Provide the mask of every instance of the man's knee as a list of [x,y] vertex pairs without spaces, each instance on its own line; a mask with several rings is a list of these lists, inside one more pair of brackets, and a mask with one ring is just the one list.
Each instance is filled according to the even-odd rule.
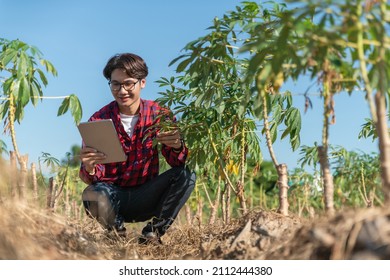
[[183,169],[182,175],[184,179],[184,187],[186,188],[186,192],[189,193],[191,193],[194,189],[195,188],[196,176],[195,172],[190,170],[186,165]]
[[195,186],[196,179],[196,175],[194,171],[192,171],[187,167],[189,166],[184,166],[182,169],[181,177],[182,175],[184,180],[185,180],[187,189],[193,190]]
[[94,189],[91,185],[84,190],[82,196],[83,204],[88,215],[96,219],[103,225],[106,227],[110,227],[113,223],[115,219],[115,212],[114,210],[108,194],[104,189]]
[[189,179],[191,188],[194,189],[196,181],[196,175],[194,171],[188,171],[190,172],[189,175]]

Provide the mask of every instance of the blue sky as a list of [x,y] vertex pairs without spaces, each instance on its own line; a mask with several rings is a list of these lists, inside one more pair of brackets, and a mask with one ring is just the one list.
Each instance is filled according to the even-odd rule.
[[[83,108],[83,122],[92,114],[113,99],[101,71],[109,57],[118,52],[131,52],[139,54],[146,60],[150,71],[147,80],[147,86],[142,93],[144,99],[157,99],[159,89],[155,81],[163,76],[168,77],[174,74],[174,67],[167,67],[170,61],[180,55],[183,47],[189,42],[205,34],[215,16],[221,16],[241,2],[232,0],[202,0],[194,1],[172,0],[160,1],[156,0],[142,1],[129,0],[93,1],[60,1],[38,0],[34,1],[20,0],[0,0],[1,22],[0,37],[12,40],[17,38],[29,44],[37,46],[43,53],[45,58],[52,62],[58,71],[58,77],[49,77],[49,84],[44,91],[45,96],[62,96],[74,93],[79,97]],[[22,154],[29,154],[30,163],[37,161],[42,152],[46,152],[59,159],[63,158],[72,145],[81,143],[80,135],[70,115],[56,117],[62,99],[45,99],[35,107],[27,107],[24,121],[16,127],[19,149]],[[362,92],[355,91],[352,96],[342,94],[335,96],[336,108],[336,124],[330,127],[330,144],[343,146],[349,150],[360,150],[366,152],[378,151],[377,143],[370,140],[358,140],[358,134],[365,118],[369,116],[369,111]],[[314,108],[303,115],[304,101],[303,96],[296,96],[294,103],[302,112],[302,144],[311,146],[316,141],[321,142],[322,108],[320,97],[311,96]],[[291,152],[287,140],[275,144],[275,151],[279,161],[287,164],[290,169],[296,166],[299,152]],[[302,94],[308,85],[300,82],[294,88]],[[8,135],[1,135],[2,139],[7,143],[9,149],[13,149]],[[263,149],[264,159],[270,159],[267,150]]]

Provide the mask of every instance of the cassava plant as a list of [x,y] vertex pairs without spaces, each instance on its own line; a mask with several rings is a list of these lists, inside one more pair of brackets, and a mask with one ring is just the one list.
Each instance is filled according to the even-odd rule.
[[[246,162],[249,157],[257,157],[260,166],[261,154],[258,141],[258,132],[262,132],[266,135],[268,146],[272,154],[272,143],[277,139],[278,129],[285,125],[281,138],[289,136],[294,150],[299,146],[300,114],[298,110],[292,107],[292,100],[289,93],[282,97],[284,101],[278,96],[272,97],[264,95],[256,95],[258,84],[272,90],[264,84],[253,79],[245,79],[248,68],[248,57],[241,54],[240,49],[248,40],[256,22],[274,22],[273,14],[278,12],[282,7],[275,3],[274,11],[254,2],[244,2],[241,6],[237,6],[235,10],[224,14],[222,18],[215,18],[208,34],[188,44],[184,49],[185,53],[172,61],[177,67],[178,76],[170,79],[163,78],[158,82],[167,89],[160,100],[171,107],[175,106],[176,113],[181,115],[181,121],[187,129],[186,140],[190,143],[191,153],[190,161],[202,166],[205,161],[215,161],[229,190],[233,190],[240,201],[241,207],[245,213],[246,201],[244,194]],[[287,181],[287,166],[276,164],[281,167],[279,174],[283,201],[286,201]],[[228,172],[231,161],[239,167],[240,172],[235,184],[231,181],[232,174]],[[286,213],[287,203],[283,203],[279,211]],[[259,120],[264,120],[264,129],[259,128]],[[274,84],[273,89],[279,90]],[[273,120],[268,120],[270,114]]]
[[[295,12],[295,21],[291,21],[296,30],[298,25],[309,41],[307,45],[311,50],[302,49],[297,53],[301,59],[310,58],[310,67],[305,67],[312,75],[321,73],[327,82],[324,86],[324,92],[327,91],[331,95],[337,92],[344,91],[351,93],[355,87],[365,90],[365,95],[371,114],[372,122],[375,127],[378,138],[381,166],[382,183],[386,204],[390,203],[390,142],[387,123],[387,101],[389,92],[390,74],[390,53],[389,49],[390,43],[389,28],[390,18],[389,14],[390,8],[388,1],[381,0],[329,1],[324,2],[312,1],[288,1],[295,4],[299,4],[303,7]],[[314,29],[300,23],[301,18],[310,18],[317,23]],[[324,100],[329,100],[329,96],[324,95]],[[313,55],[307,55],[310,50]],[[317,67],[321,72],[315,71]]]
[[[324,103],[322,136],[321,143],[318,147],[318,154],[324,182],[324,200],[327,213],[332,214],[334,210],[334,188],[328,154],[330,124],[335,123],[334,95],[343,92],[352,94],[356,87],[365,88],[368,82],[368,92],[372,87],[373,82],[379,81],[376,77],[381,73],[385,77],[380,81],[386,82],[385,69],[372,64],[371,75],[365,75],[365,67],[368,57],[378,57],[378,48],[386,43],[386,39],[371,42],[365,38],[381,33],[369,28],[365,28],[364,39],[359,37],[359,32],[363,32],[359,26],[372,20],[377,26],[377,30],[386,30],[386,28],[380,28],[379,22],[385,23],[384,12],[372,13],[364,19],[358,13],[362,11],[363,1],[287,1],[299,9],[285,10],[278,14],[278,20],[271,23],[262,24],[252,29],[251,38],[243,49],[254,53],[251,60],[252,71],[265,72],[261,83],[280,84],[279,80],[296,80],[298,84],[302,79],[309,85],[305,95],[307,101],[307,92],[310,88],[313,80],[319,84],[319,91]],[[375,5],[373,1],[365,1],[367,11],[372,11]],[[368,93],[367,97],[371,110],[374,111],[373,99]],[[359,41],[361,47],[360,52],[367,53],[365,57],[359,52]],[[384,2],[379,5],[382,9],[386,6]],[[382,59],[386,56],[382,47]],[[271,65],[268,71],[264,65]],[[276,28],[277,32],[271,33]],[[369,61],[381,61],[375,59]],[[383,69],[382,73],[378,69]]]
[[[246,61],[238,57],[237,52],[240,42],[235,30],[235,25],[230,23],[234,20],[225,14],[222,19],[215,18],[208,34],[186,45],[184,49],[185,53],[172,61],[171,65],[176,64],[177,77],[167,78],[160,78],[159,84],[166,89],[159,101],[173,108],[176,115],[180,116],[180,125],[191,152],[188,164],[202,168],[207,166],[207,172],[216,178],[221,175],[223,183],[223,196],[228,197],[231,189],[240,201],[240,209],[244,214],[247,210],[247,206],[244,185],[247,157],[252,157],[260,161],[261,155],[257,133],[257,125],[253,118],[249,108],[244,108],[240,106],[243,97],[251,91],[250,87],[242,82],[242,72]],[[226,199],[225,209],[230,209],[230,199]],[[214,167],[210,170],[208,162],[213,163]],[[237,174],[231,171],[238,170]],[[249,15],[250,11],[246,11]]]
[[[264,9],[252,2],[245,2],[244,5],[251,7],[257,7],[257,11],[260,15],[257,20],[248,24],[244,27],[249,37],[242,46],[240,50],[243,54],[249,53],[250,57],[246,75],[246,79],[248,83],[255,82],[255,86],[256,93],[253,97],[254,101],[252,107],[255,114],[259,119],[263,120],[264,127],[263,131],[271,158],[278,175],[279,197],[279,212],[288,216],[288,201],[287,197],[288,189],[288,177],[286,164],[280,164],[277,159],[276,154],[273,148],[273,144],[277,138],[277,131],[284,123],[284,130],[281,136],[282,139],[289,135],[292,149],[296,150],[300,144],[301,115],[298,109],[292,107],[292,99],[290,93],[281,94],[281,88],[287,78],[296,78],[296,73],[293,66],[296,57],[292,56],[294,49],[299,48],[304,42],[288,36],[291,27],[285,24],[283,16],[290,13],[284,9],[285,5],[274,4],[274,9]],[[287,106],[283,108],[279,102],[274,103],[282,98],[287,98]],[[250,100],[252,96],[247,96],[246,101]],[[247,106],[246,102],[242,105]]]
[[354,16],[346,16],[350,23],[351,28],[354,24],[357,28],[349,29],[349,35],[355,39],[356,45],[353,49],[354,59],[359,62],[361,74],[360,78],[362,86],[365,90],[366,96],[370,109],[372,118],[375,125],[379,141],[382,183],[386,205],[390,205],[390,141],[387,122],[388,120],[386,107],[388,103],[390,80],[390,53],[389,49],[390,45],[390,33],[389,29],[390,19],[390,4],[386,0],[372,1],[358,1],[357,5],[354,11]]
[[[44,71],[56,77],[57,72],[52,63],[45,59],[38,48],[29,45],[19,40],[8,40],[0,38],[0,68],[2,95],[0,109],[1,117],[4,121],[4,130],[10,133],[10,135],[15,155],[20,167],[22,175],[27,173],[27,155],[23,156],[20,154],[17,142],[14,124],[16,122],[21,123],[24,117],[24,108],[30,103],[34,106],[38,105],[38,101],[43,99],[43,86],[47,86],[48,82]],[[69,108],[76,124],[80,121],[82,116],[82,112],[81,105],[76,95],[65,96],[57,115],[61,115],[67,112]],[[21,176],[21,180],[18,185],[20,189],[24,189],[25,176]]]

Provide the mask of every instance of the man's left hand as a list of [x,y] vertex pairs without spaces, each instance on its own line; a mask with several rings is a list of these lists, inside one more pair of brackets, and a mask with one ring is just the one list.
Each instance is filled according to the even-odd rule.
[[175,149],[180,149],[182,146],[182,144],[180,132],[179,130],[173,130],[171,131],[163,132],[159,132],[156,137],[157,141],[169,147],[171,147]]

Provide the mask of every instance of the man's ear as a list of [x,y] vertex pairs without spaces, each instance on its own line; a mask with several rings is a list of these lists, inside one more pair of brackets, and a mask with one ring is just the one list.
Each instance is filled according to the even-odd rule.
[[140,84],[141,84],[141,88],[145,88],[146,84],[146,79],[141,79]]

